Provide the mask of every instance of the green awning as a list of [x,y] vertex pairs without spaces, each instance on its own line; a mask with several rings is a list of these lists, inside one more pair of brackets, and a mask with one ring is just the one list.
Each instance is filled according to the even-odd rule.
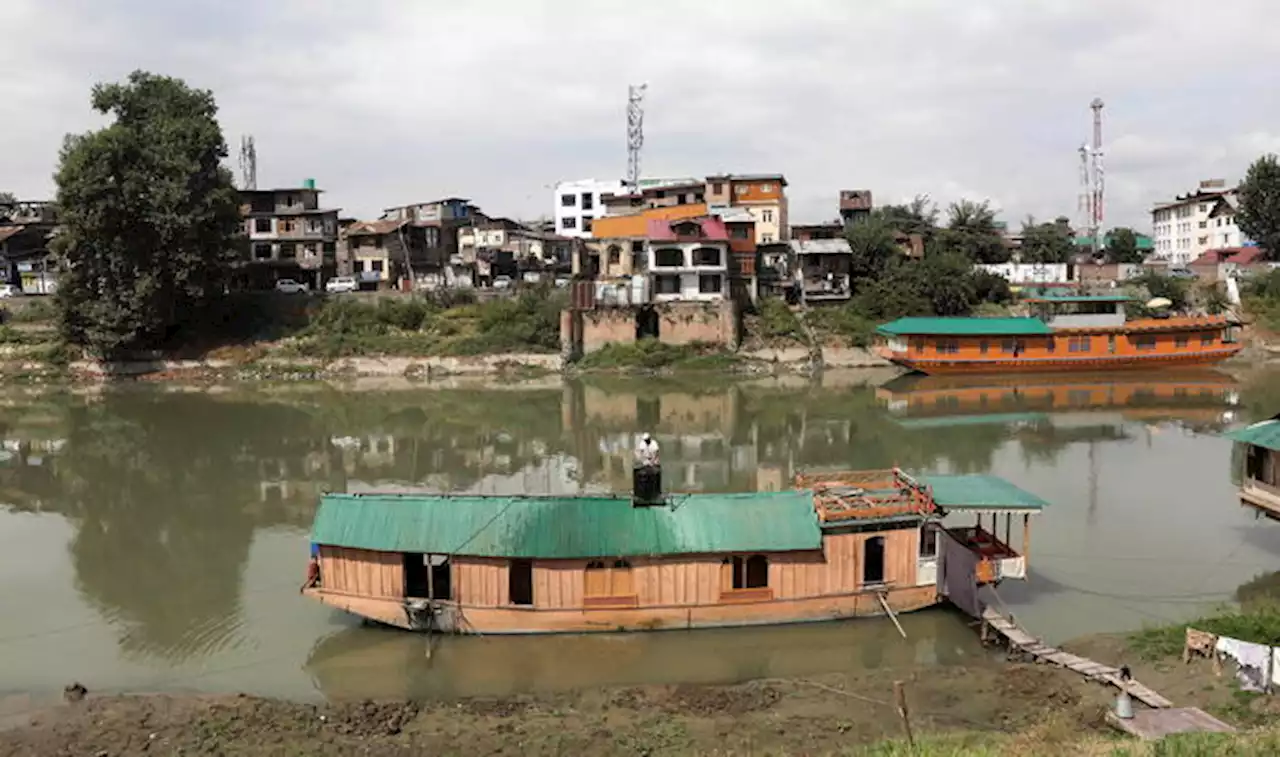
[[656,555],[792,551],[821,549],[821,534],[811,491],[787,491],[734,494],[674,494],[666,505],[634,506],[629,497],[501,497],[433,495],[325,494],[314,521],[312,540],[316,544],[394,552],[427,553],[492,557],[557,559]]
[[1273,419],[1259,422],[1243,428],[1226,433],[1224,436],[1235,441],[1272,450],[1280,451],[1280,419]]
[[949,475],[941,474],[925,474],[916,477],[923,483],[931,487],[934,500],[938,506],[948,510],[1023,511],[1039,511],[1050,504],[1037,496],[1020,488],[999,476],[980,474]]

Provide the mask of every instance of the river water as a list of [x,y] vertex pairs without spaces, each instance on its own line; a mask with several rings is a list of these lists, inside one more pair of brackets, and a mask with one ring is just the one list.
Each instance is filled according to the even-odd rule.
[[972,664],[986,660],[970,627],[952,611],[933,610],[902,617],[909,641],[882,619],[783,628],[572,637],[442,639],[429,651],[422,636],[373,628],[300,597],[311,517],[320,491],[414,488],[485,493],[566,493],[627,488],[634,434],[652,429],[662,446],[666,484],[672,489],[722,491],[779,488],[800,469],[886,467],[1000,474],[1053,503],[1033,524],[1030,581],[1002,585],[1001,596],[1030,630],[1053,640],[1186,618],[1262,584],[1280,562],[1280,527],[1239,507],[1231,481],[1232,445],[1216,435],[1232,424],[1280,412],[1280,373],[1243,380],[1202,372],[1015,383],[829,374],[820,381],[610,380],[505,388],[236,388],[220,391],[139,388],[92,395],[10,391],[0,403],[0,438],[9,457],[0,467],[0,695],[50,696],[74,679],[94,690],[238,691],[291,698],[487,695],[599,685],[675,682],[727,682],[904,664]]

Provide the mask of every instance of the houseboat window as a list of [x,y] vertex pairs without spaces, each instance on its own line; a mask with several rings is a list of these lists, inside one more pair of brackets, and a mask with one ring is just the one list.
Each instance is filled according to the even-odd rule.
[[1114,354],[1116,351],[1116,335],[1108,335],[1108,348],[1110,353]]
[[925,343],[923,339],[917,339],[913,341],[913,347],[917,353],[923,353],[925,349]]
[[988,340],[984,339],[979,342],[979,349],[981,354],[986,355],[989,350],[989,344]]
[[1144,335],[1140,336],[1134,337],[1134,344],[1136,349],[1140,351],[1150,351],[1156,349],[1156,337],[1153,335]]
[[1212,345],[1215,340],[1213,332],[1205,332],[1201,334],[1200,341],[1201,345],[1204,346]]
[[1048,337],[1046,341],[1046,351],[1051,354],[1055,352],[1056,348],[1056,340],[1052,337]]
[[1090,336],[1072,336],[1069,341],[1069,352],[1078,353],[1082,352],[1086,353],[1091,350]]
[[937,552],[939,524],[931,522],[922,525],[920,531],[919,558],[924,559],[931,559],[937,557]]
[[1001,351],[1004,353],[1013,353],[1015,350],[1015,341],[1011,339],[1006,339],[1001,341]]
[[766,588],[768,584],[768,565],[767,558],[762,555],[753,555],[749,557],[737,556],[726,558],[725,563],[731,565],[732,575],[732,589],[743,589]]
[[533,605],[533,591],[532,560],[511,560],[509,567],[508,575],[509,583],[508,587],[510,604],[515,605],[529,606]]
[[1189,335],[1185,334],[1176,334],[1175,341],[1175,347],[1180,349],[1188,347],[1189,339]]
[[885,541],[884,537],[878,536],[867,539],[864,543],[862,581],[864,585],[883,583],[885,578],[884,569],[884,557]]
[[955,354],[959,352],[957,340],[951,339],[942,339],[937,341],[936,346],[937,353],[942,354]]
[[1236,342],[1236,332],[1233,327],[1229,327],[1223,330],[1223,341],[1226,343],[1232,343]]

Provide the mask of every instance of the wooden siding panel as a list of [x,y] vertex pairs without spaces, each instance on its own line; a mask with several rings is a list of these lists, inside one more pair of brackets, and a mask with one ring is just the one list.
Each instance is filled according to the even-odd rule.
[[321,545],[320,550],[321,582],[325,588],[356,595],[383,598],[403,598],[403,556],[399,553],[382,552]]
[[454,565],[455,597],[463,604],[484,607],[502,607],[508,603],[508,574],[506,560],[492,558],[458,557],[453,559]]

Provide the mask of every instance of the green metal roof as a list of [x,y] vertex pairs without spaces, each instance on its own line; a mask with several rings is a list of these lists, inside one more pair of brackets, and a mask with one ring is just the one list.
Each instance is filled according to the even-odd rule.
[[1040,510],[1049,505],[1046,501],[1000,477],[980,474],[949,475],[937,474],[917,475],[917,479],[931,487],[935,502],[942,508],[952,510]]
[[983,335],[999,336],[1004,335],[1048,335],[1053,333],[1052,329],[1039,319],[1026,317],[908,317],[878,326],[878,333],[894,336],[913,335],[938,335],[942,336]]
[[318,544],[394,552],[413,552],[493,557],[550,559],[737,552],[772,552],[821,549],[821,534],[811,491],[788,491],[738,494],[674,494],[666,505],[634,506],[629,497],[499,497],[434,495],[328,494],[323,497],[313,525],[312,541]]
[[1225,437],[1236,441],[1272,450],[1280,451],[1280,420],[1275,419],[1259,422],[1243,428],[1223,434]]
[[[1136,249],[1140,251],[1154,251],[1154,241],[1150,236],[1139,233],[1135,234]],[[1078,247],[1091,247],[1093,243],[1093,238],[1088,236],[1076,236],[1073,243]],[[1105,235],[1103,244],[1104,248],[1110,245],[1111,237],[1112,236],[1110,232]]]

